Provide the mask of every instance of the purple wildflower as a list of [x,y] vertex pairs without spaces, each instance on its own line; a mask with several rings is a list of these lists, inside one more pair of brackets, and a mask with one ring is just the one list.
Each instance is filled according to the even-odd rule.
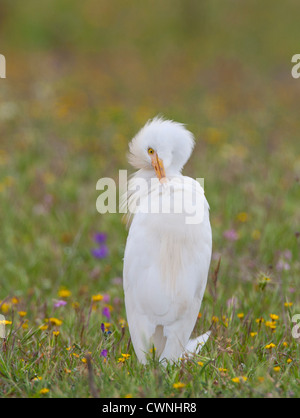
[[94,236],[94,241],[98,244],[98,248],[92,249],[91,252],[94,257],[98,259],[102,259],[107,257],[109,252],[108,249],[107,245],[105,244],[107,237],[108,236],[104,233],[100,232],[101,233],[95,233]]
[[104,307],[102,311],[103,316],[104,316],[109,320],[111,317],[110,312],[108,307]]
[[291,269],[289,262],[291,261],[292,257],[292,252],[289,250],[287,249],[282,252],[278,252],[279,258],[278,263],[277,261],[276,267],[277,271],[287,271]]
[[231,229],[226,231],[225,231],[223,235],[225,239],[227,239],[229,241],[234,241],[238,240],[239,237],[237,231],[233,229]]
[[104,323],[101,323],[101,329],[104,334],[105,331],[105,327]]
[[112,283],[116,285],[122,285],[123,281],[123,279],[119,277],[114,278],[112,279]]
[[106,358],[108,354],[108,350],[106,349],[105,349],[101,351],[100,356],[105,357]]
[[94,236],[94,241],[99,244],[104,244],[106,242],[107,236],[105,233],[99,232],[101,233],[95,233]]
[[113,304],[116,305],[120,305],[121,303],[121,299],[119,297],[115,297],[113,300]]
[[55,302],[54,307],[55,308],[57,308],[65,306],[67,303],[67,302],[63,300],[59,300]]
[[221,253],[219,252],[213,252],[212,255],[212,259],[215,260],[219,260],[221,256]]
[[282,260],[279,260],[276,266],[277,271],[286,271],[290,270],[290,265],[285,261],[281,259]]
[[233,308],[237,307],[238,303],[238,301],[236,297],[231,297],[233,298],[228,299],[226,303],[228,308],[235,307]]
[[105,245],[101,245],[99,248],[93,249],[91,251],[92,254],[95,258],[100,259],[106,258],[108,256],[109,250],[108,252],[108,247]]
[[110,300],[110,295],[106,294],[104,294],[103,297],[103,301],[104,303],[108,303]]
[[282,255],[283,255],[283,257],[287,260],[291,260],[292,258],[292,253],[291,251],[287,249],[287,250],[284,251]]

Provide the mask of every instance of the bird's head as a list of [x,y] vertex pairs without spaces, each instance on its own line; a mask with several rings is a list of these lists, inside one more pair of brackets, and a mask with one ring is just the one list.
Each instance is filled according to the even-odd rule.
[[130,152],[128,157],[130,164],[136,168],[154,172],[161,182],[166,177],[179,174],[191,155],[194,145],[194,138],[191,132],[186,129],[183,124],[160,118],[158,117],[148,121],[145,125],[132,140],[129,145]]

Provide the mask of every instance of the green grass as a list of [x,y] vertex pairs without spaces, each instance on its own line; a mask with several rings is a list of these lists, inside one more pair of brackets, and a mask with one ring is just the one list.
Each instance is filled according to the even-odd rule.
[[[291,78],[291,56],[297,52],[297,4],[291,1],[289,15],[273,2],[250,2],[244,8],[233,2],[222,5],[215,0],[208,6],[196,6],[198,2],[186,1],[187,9],[180,0],[142,4],[133,0],[128,7],[120,2],[73,2],[73,19],[68,12],[69,1],[57,1],[40,10],[32,0],[25,7],[22,2],[4,2],[3,8],[6,18],[2,26],[0,51],[7,59],[7,79],[0,82],[0,311],[11,324],[6,325],[7,337],[0,352],[0,397],[250,397],[299,397],[299,345],[292,335],[292,316],[300,313],[299,289],[300,251],[299,184],[300,173],[299,106],[300,81]],[[195,177],[204,177],[206,194],[211,207],[214,252],[208,285],[195,331],[195,336],[212,328],[212,336],[199,356],[164,369],[149,353],[149,364],[145,367],[138,364],[129,339],[121,280],[123,256],[127,232],[119,214],[99,215],[96,211],[96,181],[103,176],[118,179],[118,170],[129,168],[126,158],[129,140],[147,120],[159,113],[187,124],[196,137],[196,148],[183,173]],[[106,232],[109,256],[101,261],[92,257],[93,236],[96,231]],[[70,291],[65,307],[53,308],[62,287]],[[224,232],[233,229],[238,235],[236,242],[225,239]],[[92,296],[109,294],[109,301],[92,302]],[[111,319],[104,318],[102,308],[110,306]],[[279,316],[272,330],[270,314]],[[109,322],[108,332],[100,331],[103,322]],[[289,270],[280,270],[280,261],[287,263]],[[51,318],[62,320],[61,326],[56,325]],[[200,26],[194,14],[203,17]],[[106,361],[101,354],[104,349],[108,352]],[[214,274],[221,256],[220,271]],[[266,349],[271,342],[277,347]],[[263,317],[262,325],[255,321]]]

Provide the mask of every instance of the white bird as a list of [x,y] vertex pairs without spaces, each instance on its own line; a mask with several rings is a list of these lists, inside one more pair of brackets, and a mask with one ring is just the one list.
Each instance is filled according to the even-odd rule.
[[[147,123],[132,140],[129,146],[129,162],[138,170],[129,182],[128,190],[124,198],[131,212],[131,222],[125,250],[123,276],[126,312],[131,338],[135,352],[140,362],[146,363],[151,348],[155,347],[155,353],[161,361],[176,362],[181,356],[198,352],[209,337],[209,332],[195,339],[190,338],[198,316],[206,286],[212,251],[212,236],[209,218],[209,206],[199,182],[181,174],[182,168],[188,160],[194,147],[194,137],[182,124],[157,117]],[[195,210],[195,196],[197,205],[198,219],[190,216]],[[170,210],[161,210],[170,199],[172,203],[167,205]],[[150,210],[159,207],[159,211]]]

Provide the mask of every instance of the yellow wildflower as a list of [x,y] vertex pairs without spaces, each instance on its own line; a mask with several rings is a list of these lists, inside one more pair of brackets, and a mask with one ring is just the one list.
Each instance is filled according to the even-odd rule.
[[108,330],[111,325],[111,323],[105,322],[104,321],[105,332],[108,332]]
[[43,395],[49,393],[49,389],[45,388],[44,388],[42,389],[41,389],[39,393]]
[[127,354],[121,353],[121,356],[123,357],[118,358],[118,363],[124,363],[128,358],[129,360],[130,354]]
[[61,298],[69,298],[71,296],[71,292],[67,289],[63,288],[59,290],[58,295]]
[[7,313],[9,311],[10,307],[11,306],[7,303],[3,303],[1,309],[3,313]]
[[242,223],[244,223],[248,221],[249,217],[248,213],[244,212],[240,212],[237,216],[237,220]]
[[122,328],[124,328],[126,326],[126,322],[125,319],[121,318],[120,317],[119,321],[118,321]]
[[231,379],[232,381],[232,382],[236,383],[240,383],[244,381],[245,383],[248,379],[248,378],[244,376],[240,376],[242,377],[236,377]]
[[223,325],[227,328],[229,324],[229,318],[225,318],[227,317],[224,315],[222,317]]
[[103,299],[103,295],[99,294],[95,295],[92,296],[92,301],[95,302],[102,301]]
[[3,321],[0,321],[0,324],[3,325],[11,325],[12,323],[12,321],[5,320],[1,320]]
[[271,349],[276,347],[277,346],[273,343],[271,343],[267,345],[266,344],[265,349]]
[[266,327],[268,327],[274,331],[275,331],[277,326],[276,325],[276,321],[271,321],[273,322],[268,321],[265,323]]
[[26,316],[27,314],[27,312],[25,311],[19,311],[18,313],[21,318]]
[[60,320],[56,318],[49,318],[49,323],[50,321],[53,325],[60,326],[61,326],[63,322]]
[[243,314],[245,313],[238,313],[237,316],[239,319],[243,319],[245,315]]
[[130,358],[130,354],[122,354],[124,353],[120,354],[122,355],[122,357],[126,358],[124,359],[129,359]]
[[186,386],[185,384],[181,382],[178,382],[173,384],[173,388],[178,389],[184,388]]
[[226,134],[224,131],[213,127],[209,127],[207,128],[203,138],[205,141],[211,144],[216,144],[221,143],[225,140],[227,135]]
[[277,366],[272,369],[276,372],[280,372],[281,368],[278,366]]
[[48,329],[48,325],[43,325],[38,328],[43,331],[44,331]]
[[253,240],[259,240],[261,237],[261,232],[258,230],[254,230],[251,235]]

